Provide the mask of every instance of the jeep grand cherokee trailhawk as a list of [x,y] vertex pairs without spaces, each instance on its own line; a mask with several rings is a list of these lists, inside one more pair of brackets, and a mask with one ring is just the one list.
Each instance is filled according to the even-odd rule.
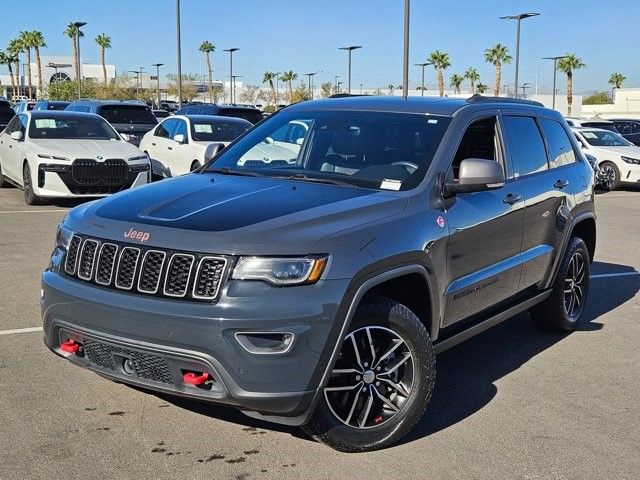
[[[113,380],[161,392],[236,406],[249,416],[303,427],[321,441],[343,451],[373,450],[394,444],[419,421],[432,395],[436,374],[435,354],[519,312],[529,310],[534,321],[545,328],[570,332],[584,311],[596,238],[592,171],[561,115],[534,102],[476,96],[469,99],[357,97],[305,102],[282,109],[237,139],[196,172],[75,207],[60,224],[50,265],[42,276],[42,310],[46,345],[55,353]],[[301,122],[309,126],[296,149],[279,149],[280,158],[262,156],[283,131]]]

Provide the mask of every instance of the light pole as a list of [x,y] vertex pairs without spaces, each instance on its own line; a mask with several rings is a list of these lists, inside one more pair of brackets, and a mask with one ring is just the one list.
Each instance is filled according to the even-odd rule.
[[278,80],[279,82],[279,76],[284,72],[277,72],[275,73],[276,81],[276,104],[275,106],[277,111],[277,105],[279,94],[279,85]]
[[310,99],[313,100],[314,96],[313,91],[313,76],[320,72],[315,72],[311,73],[308,73],[302,74],[308,76],[308,80],[309,88]]
[[235,100],[234,99],[234,93],[235,95],[233,84],[233,52],[237,51],[240,49],[235,47],[233,48],[229,48],[222,51],[229,52],[230,56],[230,77],[229,75],[230,81],[230,103],[233,104]]
[[363,83],[360,83],[360,93],[362,96],[363,92]]
[[177,85],[178,103],[178,107],[181,108],[182,106],[182,80],[181,57],[181,42],[180,7],[180,0],[176,0],[176,30],[177,52]]
[[348,92],[350,95],[351,91],[351,63],[352,51],[356,49],[362,48],[362,46],[349,46],[345,47],[339,47],[339,49],[348,51]]
[[74,22],[73,24],[76,28],[76,49],[78,57],[76,77],[78,83],[77,87],[78,93],[78,99],[82,98],[81,97],[81,66],[80,43],[80,28],[86,25],[86,22]]
[[403,95],[406,99],[408,96],[408,89],[409,67],[409,38],[410,16],[410,0],[405,0],[404,5],[404,33],[403,56]]
[[128,71],[128,73],[132,73],[136,75],[136,98],[138,101],[139,97],[139,76],[140,72],[136,70],[137,71]]
[[161,63],[155,63],[157,64],[152,64],[152,66],[156,67],[157,75],[156,73],[157,85],[157,107],[159,110],[160,106],[160,89],[159,72],[159,68],[165,64]]
[[415,66],[419,66],[422,68],[421,87],[421,96],[424,96],[424,92],[425,88],[424,85],[425,67],[434,63],[432,62],[426,62],[422,63],[414,64]]
[[525,82],[520,88],[522,88],[523,92],[522,94],[523,98],[526,98],[526,90],[529,86],[530,84],[529,82]]
[[234,75],[233,74],[232,79],[233,95],[235,99],[236,78],[240,78],[243,76],[239,75]]
[[510,20],[517,20],[516,45],[516,51],[515,74],[515,84],[514,88],[516,99],[518,96],[518,85],[519,63],[520,36],[520,26],[521,20],[527,18],[540,15],[540,13],[530,12],[526,13],[522,13],[517,15],[498,17],[501,19]]
[[554,57],[543,57],[543,59],[546,59],[553,60],[554,64],[553,71],[554,72],[553,77],[553,87],[552,104],[552,108],[555,109],[556,91],[556,83],[557,65],[557,61],[566,57],[564,56],[556,56]]

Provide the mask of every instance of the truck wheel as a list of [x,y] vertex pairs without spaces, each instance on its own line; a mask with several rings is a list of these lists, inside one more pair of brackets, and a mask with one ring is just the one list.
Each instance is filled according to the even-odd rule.
[[583,240],[578,237],[572,237],[567,248],[552,288],[553,288],[551,296],[543,302],[530,309],[532,319],[538,326],[546,330],[565,332],[573,331],[584,310],[588,295],[590,276],[590,259],[588,250]]
[[25,162],[23,169],[23,190],[25,201],[27,205],[38,205],[42,204],[42,200],[34,193],[33,188],[32,181],[29,168],[28,163]]
[[388,298],[378,297],[359,306],[354,318],[351,330],[344,339],[338,359],[310,422],[302,428],[314,438],[342,452],[359,452],[381,449],[396,443],[413,428],[421,418],[432,395],[436,376],[434,352],[430,338],[424,326],[414,313],[403,305]]
[[603,162],[600,166],[600,184],[604,190],[609,191],[617,190],[620,186],[620,173],[618,167],[614,163],[610,162]]

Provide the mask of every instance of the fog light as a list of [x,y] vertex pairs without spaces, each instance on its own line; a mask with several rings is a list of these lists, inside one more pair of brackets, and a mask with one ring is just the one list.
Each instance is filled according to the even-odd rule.
[[294,333],[284,332],[236,332],[235,337],[239,344],[248,352],[254,354],[283,354],[288,352],[292,347],[295,337]]

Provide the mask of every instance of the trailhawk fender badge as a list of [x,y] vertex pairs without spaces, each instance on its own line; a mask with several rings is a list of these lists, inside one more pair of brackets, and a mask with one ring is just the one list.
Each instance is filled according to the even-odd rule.
[[150,238],[150,234],[149,232],[137,231],[132,228],[129,231],[124,233],[124,238],[129,238],[135,240],[139,240],[142,244]]
[[445,226],[445,220],[443,216],[438,216],[436,219],[436,223],[440,228],[444,228]]

